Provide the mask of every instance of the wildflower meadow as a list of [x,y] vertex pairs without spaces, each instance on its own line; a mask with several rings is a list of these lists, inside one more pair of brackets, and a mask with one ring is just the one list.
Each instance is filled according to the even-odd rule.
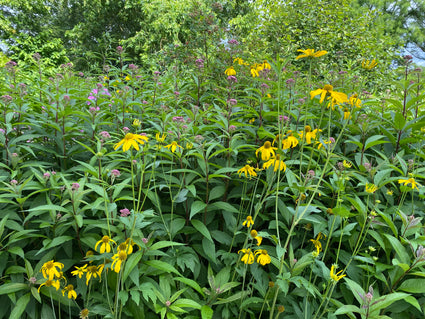
[[0,305],[0,318],[114,318],[209,319],[216,318],[303,318],[308,319],[333,318],[424,318],[425,303],[425,235],[423,226],[425,169],[425,97],[423,70],[406,54],[383,80],[383,62],[371,55],[349,57],[350,63],[333,63],[342,54],[328,48],[291,46],[274,55],[249,54],[242,39],[230,35],[199,50],[185,45],[171,46],[160,62],[149,66],[129,58],[124,44],[110,49],[101,68],[83,72],[70,62],[54,66],[46,63],[43,55],[35,53],[27,63],[6,59],[0,72]]

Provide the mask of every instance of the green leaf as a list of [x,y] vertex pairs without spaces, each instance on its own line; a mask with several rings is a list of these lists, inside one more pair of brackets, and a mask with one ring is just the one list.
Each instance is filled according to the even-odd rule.
[[195,301],[190,299],[181,298],[181,299],[176,300],[173,304],[173,306],[181,307],[186,308],[188,308],[201,309],[201,305]]
[[177,277],[173,279],[181,282],[191,287],[201,294],[202,296],[206,296],[205,295],[201,288],[197,282],[191,279],[183,277]]
[[350,313],[362,313],[359,307],[358,307],[354,305],[345,305],[341,307],[340,307],[336,310],[334,314],[336,315],[340,315]]
[[207,305],[203,305],[201,308],[201,318],[204,319],[212,319],[213,315],[214,312],[213,312],[212,308]]
[[386,143],[390,143],[387,141],[383,141],[379,139],[386,137],[382,135],[375,135],[368,138],[365,143],[364,150],[366,150],[376,145]]
[[147,265],[162,271],[169,273],[174,273],[178,275],[181,275],[173,266],[168,263],[158,260],[150,260],[143,262]]
[[157,242],[151,246],[149,248],[150,251],[154,250],[158,250],[163,248],[165,247],[169,247],[185,245],[184,243],[180,243],[171,241],[161,241]]
[[406,120],[403,115],[400,111],[397,111],[394,117],[394,127],[399,131],[403,129],[406,123]]
[[212,238],[209,231],[205,225],[201,221],[194,219],[195,220],[191,220],[191,222],[195,229],[199,231],[203,236],[212,242],[213,242]]
[[208,211],[218,210],[222,210],[234,213],[238,213],[239,211],[235,207],[228,203],[220,201],[221,202],[216,202],[208,205]]
[[386,233],[384,233],[384,235],[388,240],[390,243],[392,247],[396,252],[399,258],[398,259],[403,261],[406,263],[410,263],[410,258],[405,248],[400,242],[398,239]]
[[195,201],[191,206],[190,219],[198,213],[203,210],[204,210],[206,206],[207,208],[207,204],[201,201]]
[[374,312],[385,308],[389,306],[393,303],[399,300],[404,299],[409,296],[408,294],[404,293],[395,292],[388,295],[384,295],[373,301],[372,305],[370,306],[371,312]]
[[9,317],[9,319],[20,319],[26,308],[30,300],[31,293],[27,293],[18,299],[18,300]]
[[211,239],[211,241],[204,237],[202,241],[202,247],[205,254],[209,257],[212,262],[215,262],[216,260],[216,254],[214,242]]
[[0,287],[0,295],[13,293],[16,292],[23,290],[27,290],[28,289],[28,285],[23,283],[5,283],[7,284],[2,284]]
[[130,255],[125,264],[125,266],[123,274],[123,278],[122,279],[124,283],[131,272],[136,266],[139,262],[141,258],[143,255],[141,251],[139,251],[135,253]]
[[414,279],[408,279],[402,282],[402,283],[397,290],[400,290],[411,293],[425,293],[425,279],[416,278]]
[[332,211],[333,214],[339,216],[346,218],[350,217],[356,215],[352,213],[351,213],[348,208],[342,205],[341,206],[333,208]]

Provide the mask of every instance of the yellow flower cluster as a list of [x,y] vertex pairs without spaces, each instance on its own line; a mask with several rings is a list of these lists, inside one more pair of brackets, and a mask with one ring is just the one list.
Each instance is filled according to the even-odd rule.
[[328,53],[328,52],[324,50],[320,50],[316,52],[315,53],[315,49],[308,49],[304,50],[300,49],[296,51],[298,52],[302,52],[303,53],[296,57],[296,61],[297,60],[301,58],[317,58],[322,56]]
[[[271,259],[266,249],[258,249],[254,251],[250,248],[244,248],[240,250],[239,249],[238,254],[242,252],[243,254],[240,260],[246,264],[253,264],[255,260],[255,256],[257,256],[257,262],[263,266],[270,263]],[[257,241],[257,246],[261,245],[263,238],[259,236],[257,231],[251,228],[250,232],[250,236],[252,239]],[[249,228],[254,225],[254,220],[253,222],[252,216],[247,216],[246,220],[241,224]]]
[[[265,60],[264,59],[263,63],[255,63],[250,66],[250,72],[253,78],[254,77],[258,77],[260,76],[260,72],[266,69],[269,70],[271,69],[271,65]],[[236,71],[233,66],[229,66],[225,71],[225,75],[230,76],[234,76],[236,75]],[[239,65],[249,66],[251,64],[238,57],[233,60],[233,63],[237,63]]]
[[[47,280],[39,286],[38,291],[39,293],[42,286],[49,287],[53,287],[58,291],[60,287],[60,280],[66,280],[61,270],[62,270],[64,266],[62,263],[52,260],[43,264],[40,271],[42,272],[43,276]],[[67,298],[76,300],[77,294],[74,289],[73,285],[69,284],[70,285],[65,286],[62,292],[63,296],[67,291]]]

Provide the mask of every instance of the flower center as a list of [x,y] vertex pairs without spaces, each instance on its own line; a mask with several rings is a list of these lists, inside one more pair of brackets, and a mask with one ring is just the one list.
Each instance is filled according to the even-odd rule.
[[97,267],[95,266],[89,266],[87,269],[88,272],[95,273],[97,272]]
[[264,148],[267,149],[271,148],[271,143],[268,141],[267,140],[264,144]]
[[108,236],[103,236],[102,238],[102,242],[106,244],[109,243],[110,239]]
[[261,250],[261,254],[266,255],[267,255],[267,250]]
[[125,140],[132,140],[134,136],[135,135],[131,133],[127,133],[125,136]]
[[324,90],[329,92],[333,91],[333,86],[328,84],[324,86],[323,89]]
[[119,255],[119,259],[122,261],[126,260],[127,256],[127,253],[124,251],[120,251]]
[[53,268],[53,266],[54,266],[52,261],[48,261],[46,264],[46,268],[49,269]]
[[305,125],[305,131],[306,133],[311,132],[311,128],[308,124],[306,127]]

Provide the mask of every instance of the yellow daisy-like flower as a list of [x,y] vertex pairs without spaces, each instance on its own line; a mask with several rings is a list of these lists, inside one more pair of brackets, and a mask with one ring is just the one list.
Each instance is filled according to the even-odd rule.
[[122,263],[127,259],[127,253],[124,251],[120,251],[112,257],[113,261],[111,267],[116,273],[118,273],[120,272]]
[[302,50],[300,49],[296,51],[304,53],[296,57],[296,61],[297,60],[301,58],[317,58],[322,56],[328,53],[328,52],[324,50],[320,50],[316,52],[315,51],[314,49],[310,49]]
[[268,254],[267,250],[263,249],[262,249],[254,251],[256,256],[257,256],[257,263],[261,264],[263,266],[270,263],[271,261],[271,259],[269,255]]
[[248,122],[249,124],[253,124],[255,122],[255,118],[251,118]]
[[309,125],[306,125],[303,132],[302,130],[299,134],[300,138],[303,139],[305,135],[305,139],[308,145],[309,144],[310,144],[312,139],[316,139],[317,133],[323,130],[315,129],[313,131]]
[[86,278],[86,285],[88,285],[89,281],[92,277],[96,279],[98,275],[100,279],[100,277],[104,267],[104,265],[102,264],[98,266],[93,265],[87,267]]
[[144,143],[148,141],[148,138],[145,136],[137,134],[127,133],[124,138],[121,141],[114,145],[114,150],[117,150],[121,145],[123,146],[123,150],[124,152],[128,150],[132,147],[133,147],[137,150],[139,150],[139,146],[138,144],[144,145]]
[[256,177],[257,175],[257,174],[254,169],[254,168],[249,165],[245,165],[245,166],[237,171],[237,172],[239,175],[240,178],[242,173],[246,175],[244,176],[250,179],[252,178],[250,177]]
[[408,186],[406,185],[411,184],[412,189],[416,188],[417,189],[418,189],[418,185],[421,186],[419,183],[418,184],[412,176],[411,178],[405,179],[399,179],[398,182],[400,184],[404,184],[404,186]]
[[349,162],[345,160],[343,160],[343,167],[347,168],[351,168],[352,167],[352,163]]
[[288,135],[287,138],[282,141],[282,147],[285,151],[285,149],[293,148],[297,146],[299,142],[298,139],[294,136],[293,135],[292,131],[288,131]]
[[243,65],[244,63],[243,59],[238,57],[234,59],[233,62],[233,63],[238,62],[239,65]]
[[103,238],[97,242],[95,246],[95,250],[97,250],[98,245],[101,244],[100,249],[100,251],[99,251],[101,254],[105,252],[109,253],[111,251],[111,247],[110,242],[117,243],[113,240],[109,238],[111,237],[105,235],[105,236],[101,237]]
[[124,251],[127,255],[130,255],[133,251],[133,247],[135,244],[129,237],[127,240],[119,245],[117,249],[119,254],[120,251]]
[[316,254],[318,255],[322,250],[322,245],[320,241],[321,238],[324,237],[326,238],[327,237],[320,232],[319,232],[316,238],[317,239],[310,239],[310,240],[314,245],[316,249]]
[[317,149],[321,149],[324,145],[328,145],[332,143],[332,141],[330,140],[324,140],[321,142],[317,141],[316,143],[317,147]]
[[53,287],[57,289],[55,290],[59,290],[60,286],[60,284],[59,280],[49,280],[48,278],[48,280],[39,286],[38,291],[39,292],[40,292],[40,288],[43,286],[49,287]]
[[238,255],[240,252],[244,253],[244,254],[240,260],[246,264],[253,264],[254,262],[254,255],[250,248],[246,249],[242,249],[238,251]]
[[66,291],[68,293],[67,295],[68,299],[72,299],[73,297],[74,301],[77,297],[77,294],[75,290],[74,291],[74,286],[72,284],[68,284],[62,291],[62,295],[64,296]]
[[277,149],[276,147],[272,147],[271,143],[268,141],[266,141],[263,146],[262,146],[256,150],[256,156],[258,156],[259,151],[261,154],[261,159],[265,161],[269,160],[270,158],[275,156],[275,154],[274,150],[278,150]]
[[226,69],[224,73],[228,76],[232,76],[236,75],[236,71],[235,71],[233,66],[230,66],[230,67]]
[[89,311],[86,307],[85,309],[83,309],[80,313],[80,319],[88,319]]
[[343,113],[343,119],[346,120],[350,118],[351,113],[349,109],[348,108],[344,108]]
[[272,158],[268,161],[264,163],[263,164],[263,169],[267,169],[271,166],[273,165],[275,173],[278,170],[283,171],[281,170],[286,171],[286,165],[283,160],[280,159],[280,155],[278,154],[273,158]]
[[363,102],[359,99],[357,94],[354,94],[350,96],[348,103],[354,107],[361,108],[361,103]]
[[365,187],[365,191],[368,193],[369,193],[373,194],[378,188],[377,186],[371,183],[367,183]]
[[193,143],[189,142],[186,142],[186,146],[185,144],[187,150],[189,150],[193,148]]
[[377,66],[378,62],[374,59],[370,60],[363,60],[362,63],[362,68],[368,71],[370,71]]
[[260,246],[263,238],[260,236],[258,236],[258,232],[254,229],[250,231],[250,236],[257,241],[257,246]]
[[141,125],[141,121],[138,119],[134,119],[133,123],[131,124],[134,126],[140,126]]
[[83,275],[87,272],[87,266],[89,265],[85,264],[85,265],[81,267],[73,266],[77,269],[71,272],[71,273],[73,276],[77,276],[81,279]]
[[386,193],[387,195],[392,196],[393,194],[393,190],[388,189]]
[[41,271],[43,275],[43,277],[52,281],[56,275],[57,279],[61,277],[61,273],[60,270],[63,269],[64,265],[63,264],[58,262],[55,262],[52,260],[43,264]]
[[250,70],[252,77],[259,77],[259,72],[257,68],[257,66],[253,65]]
[[131,79],[130,76],[127,75],[125,78],[126,81],[129,81]]
[[254,224],[254,222],[251,216],[247,216],[246,220],[242,223],[242,225],[248,227],[248,228]]
[[165,146],[165,148],[166,148],[170,149],[170,147],[173,154],[176,150],[178,146],[179,147],[183,149],[183,147],[179,145],[178,145],[176,141],[174,141],[170,144]]
[[333,91],[333,86],[328,84],[323,87],[323,89],[318,89],[310,92],[311,99],[320,94],[320,99],[319,103],[322,103],[326,97],[330,98],[332,102],[333,103],[340,104],[346,102],[348,102],[348,98],[346,94],[345,93]]
[[344,270],[341,270],[337,273],[335,273],[335,266],[333,265],[331,266],[330,275],[331,279],[335,281],[336,282],[340,280],[342,278],[346,276],[346,274],[340,275],[339,274]]
[[157,133],[156,133],[155,137],[157,141],[158,142],[162,142],[160,143],[164,142],[165,139],[167,135],[163,133],[161,137],[159,132]]
[[262,68],[265,69],[269,69],[269,70],[271,69],[271,65],[269,64],[267,60],[264,60],[262,64]]

